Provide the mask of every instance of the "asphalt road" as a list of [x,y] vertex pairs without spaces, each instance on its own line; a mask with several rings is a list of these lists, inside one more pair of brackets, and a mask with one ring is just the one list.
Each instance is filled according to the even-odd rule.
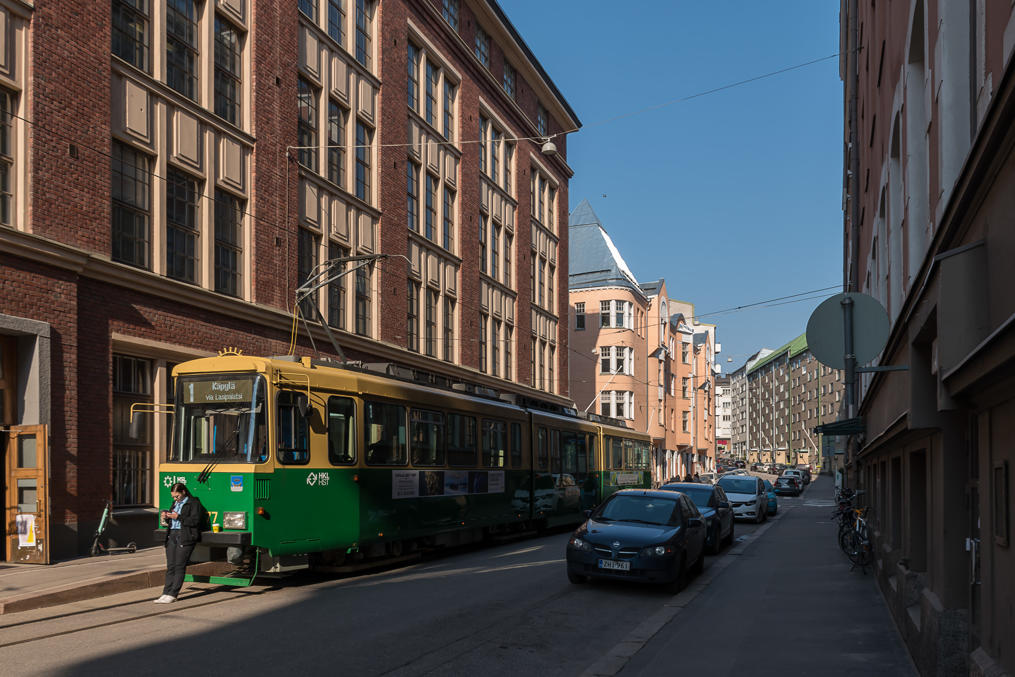
[[[188,584],[179,603],[169,606],[151,604],[158,591],[126,593],[60,607],[0,617],[0,663],[18,675],[167,674],[214,674],[499,675],[577,675],[587,671],[634,629],[673,603],[674,597],[657,588],[607,583],[576,586],[566,580],[563,556],[568,533],[563,532],[465,552],[391,571],[339,580],[306,574],[243,590]],[[735,559],[724,552],[708,559],[702,581],[726,576],[722,569]],[[780,497],[781,513],[776,523],[761,526],[759,543],[793,506],[807,499],[807,493],[800,499]],[[738,522],[735,530],[740,543],[753,538],[760,526]]]

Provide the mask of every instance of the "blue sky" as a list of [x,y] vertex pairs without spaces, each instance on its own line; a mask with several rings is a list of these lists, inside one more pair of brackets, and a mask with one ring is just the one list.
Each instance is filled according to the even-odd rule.
[[804,332],[811,311],[836,289],[818,293],[813,300],[712,315],[717,311],[842,283],[842,87],[835,58],[723,91],[611,121],[615,117],[834,54],[838,52],[838,0],[783,0],[759,3],[724,0],[662,2],[651,0],[626,5],[592,0],[499,0],[500,4],[581,120],[584,129],[568,137],[568,161],[576,173],[570,184],[570,209],[587,198],[635,275],[641,282],[665,278],[670,297],[694,303],[702,322],[717,323],[724,374],[740,366],[751,353],[763,347],[776,348]]

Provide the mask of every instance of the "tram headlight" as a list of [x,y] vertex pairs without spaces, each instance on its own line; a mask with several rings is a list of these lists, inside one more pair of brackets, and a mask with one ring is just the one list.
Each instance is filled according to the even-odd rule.
[[245,530],[247,527],[247,520],[245,512],[232,512],[228,511],[223,513],[223,528],[230,529]]

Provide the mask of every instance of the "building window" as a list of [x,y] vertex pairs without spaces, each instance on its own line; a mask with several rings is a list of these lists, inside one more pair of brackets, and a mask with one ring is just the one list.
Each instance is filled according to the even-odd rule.
[[585,331],[585,302],[580,302],[575,304],[576,326],[576,331]]
[[612,348],[608,346],[600,346],[600,367],[601,365],[600,374],[609,374],[613,372],[612,359]]
[[477,26],[475,40],[475,44],[474,48],[475,54],[480,63],[488,69],[490,66],[490,37],[482,28]]
[[437,219],[436,194],[438,187],[438,179],[428,173],[426,179],[425,208],[425,237],[431,241],[435,241],[435,231]]
[[341,187],[345,188],[345,148],[346,124],[347,114],[345,110],[333,100],[329,100],[327,152],[327,179]]
[[538,369],[537,373],[538,381],[538,388],[541,390],[546,390],[545,378],[546,376],[545,364],[546,352],[546,342],[540,341],[538,345]]
[[13,192],[11,183],[13,170],[13,154],[12,121],[15,108],[15,95],[6,89],[0,88],[0,223],[11,226],[12,220],[11,204],[13,197]]
[[511,186],[512,171],[514,148],[514,144],[506,143],[505,146],[505,151],[503,183],[503,187],[507,192],[512,193],[512,184]]
[[492,350],[491,363],[491,374],[494,376],[499,376],[500,356],[500,342],[502,322],[494,319],[492,329],[491,346]]
[[112,258],[117,261],[146,269],[150,268],[149,255],[150,229],[150,187],[149,158],[124,144],[114,141],[112,159]]
[[610,301],[600,301],[600,313],[601,327],[607,328],[610,327],[610,320],[611,316]]
[[547,308],[556,314],[555,305],[555,266],[549,264],[548,268],[547,283]]
[[682,419],[682,432],[689,432],[689,411],[681,411]]
[[537,130],[540,135],[546,136],[548,132],[548,114],[546,109],[539,103],[537,106]]
[[488,333],[488,317],[481,313],[479,317],[479,368],[482,373],[487,373],[487,363]]
[[[328,284],[328,324],[341,329],[345,330],[346,298],[345,275],[337,274],[345,271],[346,265],[344,261],[331,269],[334,273],[333,278]],[[349,251],[336,243],[330,242],[328,255],[331,262],[349,256]]]
[[316,94],[310,83],[302,78],[298,78],[298,114],[297,127],[298,159],[299,163],[313,171],[317,171],[317,127]]
[[124,60],[142,71],[149,72],[149,7],[148,0],[112,0],[112,51],[114,55]]
[[241,53],[239,32],[231,24],[216,15],[215,20],[215,80],[214,84],[215,94],[215,114],[233,124],[239,124],[241,87]]
[[371,164],[371,150],[373,131],[361,122],[357,120],[356,137],[356,196],[369,203],[371,199],[371,186],[370,182]]
[[407,284],[407,348],[412,351],[419,352],[419,319],[418,315],[419,305],[419,284],[410,279]]
[[686,364],[690,364],[689,353],[689,347],[687,343],[682,343],[682,362]]
[[547,392],[554,393],[556,392],[555,385],[555,371],[554,367],[555,359],[555,349],[552,345],[549,346],[548,367]]
[[192,100],[197,101],[198,32],[197,27],[197,9],[195,0],[167,0],[166,19],[166,60],[167,84],[176,91]]
[[489,219],[485,214],[480,213],[479,224],[480,266],[480,273],[487,273],[488,268],[487,235],[487,223]]
[[493,179],[494,183],[498,183],[499,163],[498,153],[502,141],[503,135],[498,129],[492,129],[492,137],[490,143],[490,155],[489,176]]
[[372,39],[372,24],[374,9],[374,0],[357,0],[356,7],[356,60],[367,69],[371,69]]
[[490,265],[490,275],[493,279],[498,280],[499,268],[499,245],[501,229],[495,225],[491,223],[491,233],[490,244],[491,248]]
[[151,504],[151,487],[153,483],[153,438],[148,417],[141,415],[141,427],[131,426],[130,407],[136,403],[152,404],[152,365],[149,360],[114,354],[112,359],[113,411],[113,504],[119,506]]
[[[304,284],[314,272],[318,264],[318,250],[317,239],[314,233],[304,228],[298,228],[298,237],[297,266],[298,285]],[[300,302],[300,310],[305,317],[315,319],[317,315],[317,295],[316,290]]]
[[355,332],[360,335],[369,336],[370,332],[371,314],[370,281],[370,276],[367,265],[357,269],[356,274]]
[[345,8],[344,10],[343,0],[328,0],[328,35],[336,42],[340,45],[344,45]]
[[407,43],[408,69],[407,79],[408,89],[408,104],[410,108],[418,113],[419,109],[419,63],[420,55],[419,48],[411,43]]
[[415,232],[419,232],[419,166],[410,161],[407,164],[407,198],[408,228]]
[[504,377],[510,380],[513,376],[512,348],[513,342],[513,329],[511,325],[505,326],[504,345]]
[[444,87],[443,116],[443,135],[446,140],[453,140],[454,114],[455,86],[445,78]]
[[484,116],[480,115],[479,120],[479,133],[480,137],[479,150],[479,168],[480,172],[489,175],[490,171],[488,167],[489,163],[487,159],[487,155],[489,151],[488,146],[489,122]]
[[442,14],[445,19],[454,30],[457,31],[459,27],[459,0],[442,0]]
[[298,10],[311,19],[316,23],[317,17],[317,0],[298,0]]
[[429,288],[426,293],[425,316],[425,351],[428,356],[436,357],[437,353],[437,320],[436,316],[439,299],[438,292]]
[[440,70],[427,60],[426,67],[425,100],[425,117],[428,124],[436,128],[438,102],[436,98],[439,90],[439,84]]
[[216,188],[215,195],[215,241],[214,264],[215,268],[214,279],[216,291],[233,296],[239,296],[241,273],[242,251],[242,217],[244,208],[241,200],[227,192]]
[[513,245],[513,237],[509,234],[505,232],[504,261],[504,284],[509,287],[512,285],[512,268],[511,264],[512,258],[511,254]]
[[502,83],[503,88],[510,98],[514,98],[516,89],[515,87],[516,75],[516,71],[510,64],[505,61]]
[[167,173],[166,188],[167,192],[166,265],[166,272],[168,276],[192,283],[196,281],[197,232],[197,198],[198,192],[196,180],[176,169],[170,168]]
[[610,391],[602,391],[600,395],[600,415],[608,417],[613,417],[613,393]]
[[444,191],[443,220],[443,248],[450,252],[454,251],[453,245],[454,239],[454,216],[455,192],[445,186]]
[[454,348],[454,301],[449,297],[445,297],[444,301],[443,328],[444,360],[450,362],[453,360]]

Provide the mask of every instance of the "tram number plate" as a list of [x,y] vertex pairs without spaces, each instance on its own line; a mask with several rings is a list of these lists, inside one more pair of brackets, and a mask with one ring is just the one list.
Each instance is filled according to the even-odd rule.
[[621,571],[630,571],[630,562],[624,561],[619,561],[603,559],[599,559],[598,566],[602,569]]

